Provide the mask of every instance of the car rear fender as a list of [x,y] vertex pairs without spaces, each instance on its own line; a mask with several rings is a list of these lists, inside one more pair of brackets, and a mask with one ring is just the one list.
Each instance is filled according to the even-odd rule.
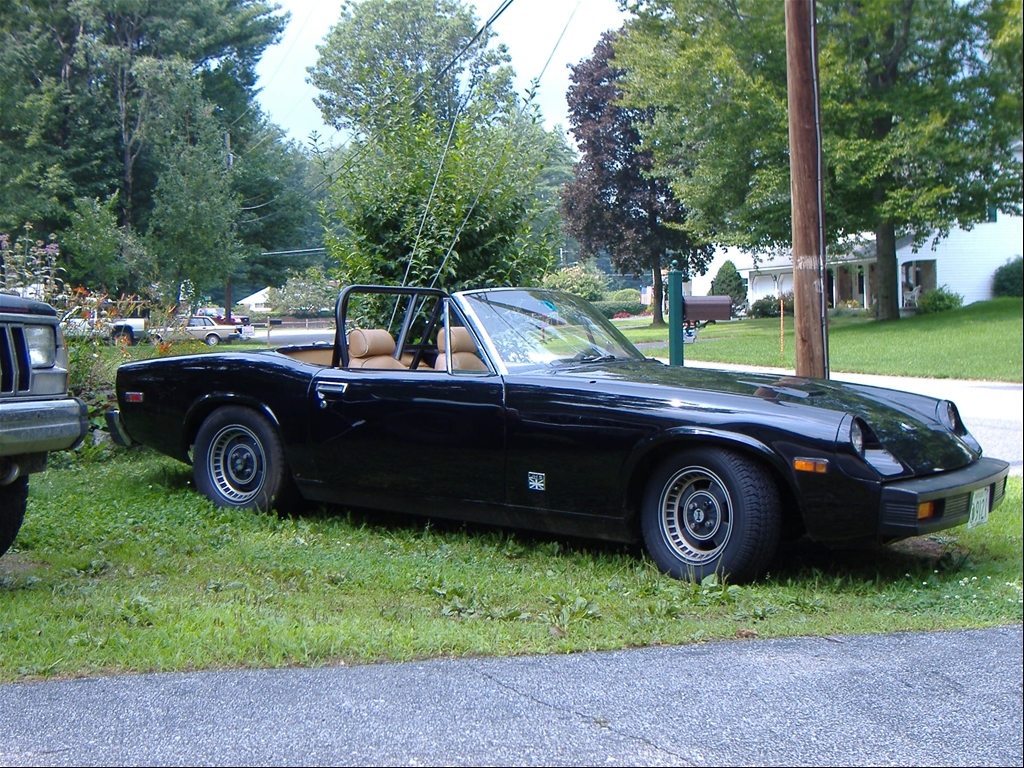
[[247,407],[265,415],[279,430],[281,425],[273,410],[264,403],[251,397],[229,392],[215,392],[203,396],[190,407],[186,414],[182,433],[183,445],[183,452],[187,455],[203,422],[216,409],[223,406],[231,405]]
[[650,472],[669,454],[696,445],[729,449],[739,454],[745,455],[767,467],[776,479],[782,496],[784,509],[796,512],[800,520],[786,521],[797,527],[802,527],[804,509],[790,473],[784,460],[766,444],[748,435],[705,427],[687,426],[665,430],[638,444],[625,464],[622,487],[626,489],[624,508],[628,515],[637,517]]

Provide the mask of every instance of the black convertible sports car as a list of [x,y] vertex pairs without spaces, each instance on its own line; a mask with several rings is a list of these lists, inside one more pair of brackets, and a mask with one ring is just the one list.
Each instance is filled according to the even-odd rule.
[[983,524],[1004,495],[1008,463],[984,457],[951,402],[903,392],[818,380],[670,367],[645,357],[587,303],[571,295],[539,289],[483,289],[447,295],[440,290],[351,286],[338,295],[335,344],[154,359],[122,365],[117,376],[118,411],[108,415],[118,441],[140,443],[193,465],[196,488],[218,505],[268,509],[298,498],[619,541],[641,541],[660,568],[677,577],[699,579],[715,571],[737,582],[755,578],[770,562],[781,536],[805,534],[821,542],[892,541],[954,526]]

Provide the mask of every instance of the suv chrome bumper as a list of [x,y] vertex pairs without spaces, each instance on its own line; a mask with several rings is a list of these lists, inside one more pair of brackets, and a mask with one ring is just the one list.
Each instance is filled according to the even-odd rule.
[[[932,476],[894,482],[882,487],[879,532],[884,539],[903,538],[921,535],[967,523],[969,517],[971,493],[986,486],[990,486],[989,509],[994,509],[1004,496],[1009,464],[999,459],[983,458],[965,468]],[[936,514],[930,518],[918,520],[918,506],[926,502],[936,502]]]
[[89,431],[88,408],[79,398],[63,398],[52,400],[0,400],[0,456],[11,456],[77,448]]

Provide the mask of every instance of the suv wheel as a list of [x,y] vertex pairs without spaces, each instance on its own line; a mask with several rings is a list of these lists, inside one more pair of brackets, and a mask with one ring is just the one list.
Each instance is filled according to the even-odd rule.
[[13,543],[22,523],[27,504],[28,484],[28,477],[21,477],[8,485],[0,487],[0,555],[6,552]]

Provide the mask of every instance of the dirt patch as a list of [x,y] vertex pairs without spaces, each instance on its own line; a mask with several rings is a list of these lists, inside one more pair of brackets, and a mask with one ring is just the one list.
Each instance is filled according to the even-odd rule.
[[7,575],[15,575],[33,571],[47,567],[49,563],[35,559],[24,553],[9,553],[0,558],[0,574]]
[[944,539],[931,536],[922,536],[906,539],[889,545],[890,549],[898,553],[934,560],[939,560],[950,555],[954,556],[965,552],[954,543]]

